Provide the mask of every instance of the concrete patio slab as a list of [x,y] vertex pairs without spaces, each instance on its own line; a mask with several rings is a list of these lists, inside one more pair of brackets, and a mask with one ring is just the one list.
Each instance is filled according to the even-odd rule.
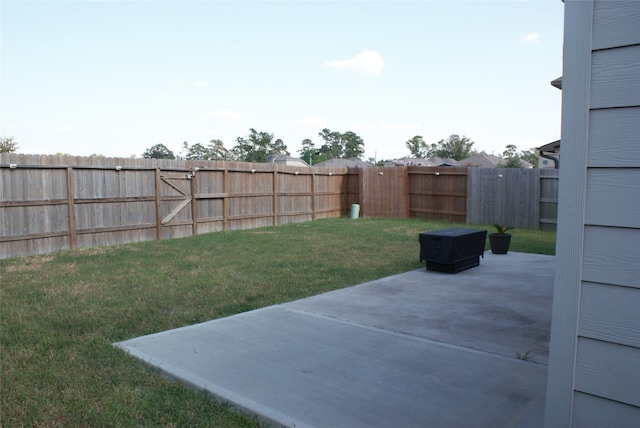
[[[494,255],[487,252],[478,267],[454,275],[420,269],[297,301],[121,342],[115,345],[159,369],[162,373],[197,389],[206,391],[213,397],[254,414],[261,420],[277,426],[304,427],[540,427],[543,421],[554,270],[554,257],[511,252],[506,255]],[[517,359],[528,353],[534,360]]]

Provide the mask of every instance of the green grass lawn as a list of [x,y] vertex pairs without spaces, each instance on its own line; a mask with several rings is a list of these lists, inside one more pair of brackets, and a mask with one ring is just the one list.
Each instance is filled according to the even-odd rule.
[[[0,332],[1,344],[0,381],[0,426],[21,426],[65,427],[84,426],[207,426],[240,427],[259,426],[250,416],[232,412],[227,408],[164,378],[142,363],[110,345],[114,342],[205,321],[300,298],[419,268],[419,233],[453,226],[448,223],[410,219],[394,220],[341,218],[250,230],[214,233],[187,238],[65,252],[0,261]],[[553,255],[555,247],[555,233],[514,229],[511,250]]]

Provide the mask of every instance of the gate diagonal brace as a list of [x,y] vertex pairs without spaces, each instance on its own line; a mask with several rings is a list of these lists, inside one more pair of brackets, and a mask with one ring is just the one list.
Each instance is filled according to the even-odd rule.
[[173,210],[162,220],[162,224],[165,224],[169,222],[174,217],[185,207],[191,202],[191,199],[185,199]]

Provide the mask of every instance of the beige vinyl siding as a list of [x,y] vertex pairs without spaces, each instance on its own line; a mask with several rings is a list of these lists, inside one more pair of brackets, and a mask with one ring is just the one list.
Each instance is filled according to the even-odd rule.
[[550,427],[594,427],[598,426],[637,427],[640,422],[640,1],[586,1],[566,0],[565,5],[565,42],[563,84],[563,163],[560,175],[557,263],[545,426]]

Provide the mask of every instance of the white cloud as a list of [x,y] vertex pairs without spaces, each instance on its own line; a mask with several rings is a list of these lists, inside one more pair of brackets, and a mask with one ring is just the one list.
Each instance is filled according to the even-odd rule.
[[195,87],[208,87],[208,82],[206,81],[199,81],[194,84]]
[[72,125],[68,126],[67,126],[60,128],[60,131],[67,132],[76,132],[77,130],[78,129],[74,126]]
[[381,56],[377,51],[365,50],[351,58],[346,60],[328,61],[324,63],[324,67],[337,68],[344,68],[369,74],[379,74],[384,66],[384,62]]
[[184,80],[180,78],[174,80],[174,86],[179,87],[183,86],[184,84]]
[[319,117],[312,117],[310,116],[297,121],[296,123],[299,124],[310,127],[315,128],[325,128],[328,122],[324,119]]
[[539,43],[541,38],[541,34],[539,33],[532,33],[522,37],[520,41],[526,44],[537,44]]
[[238,120],[243,116],[240,112],[232,110],[219,110],[208,114],[209,116],[221,122],[225,122],[233,120]]
[[105,111],[101,113],[100,112],[100,117],[104,119],[112,119],[116,117],[112,112]]

